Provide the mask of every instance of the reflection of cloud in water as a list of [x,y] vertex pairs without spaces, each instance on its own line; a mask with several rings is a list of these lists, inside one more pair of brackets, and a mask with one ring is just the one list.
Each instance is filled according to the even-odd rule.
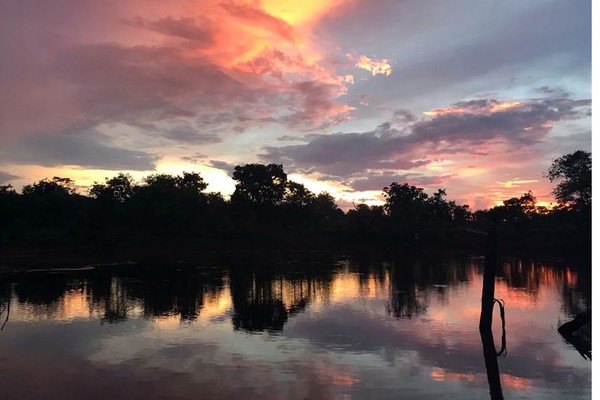
[[[27,355],[43,363],[45,358],[69,355],[64,361],[81,368],[69,369],[59,382],[82,378],[88,373],[101,374],[104,384],[120,383],[115,371],[126,371],[136,381],[171,379],[167,386],[173,396],[181,392],[171,384],[194,386],[200,383],[211,388],[204,397],[225,396],[235,399],[239,391],[247,391],[249,398],[332,398],[343,395],[358,397],[394,398],[400,389],[411,397],[455,394],[463,398],[479,398],[487,389],[478,324],[482,281],[478,261],[448,261],[442,265],[429,260],[403,259],[391,265],[380,266],[349,262],[338,263],[336,269],[328,272],[235,269],[207,276],[184,271],[174,275],[165,271],[135,279],[112,277],[107,279],[55,280],[47,296],[36,291],[40,286],[26,283],[15,292],[12,324],[4,335],[0,350],[10,361]],[[583,298],[577,292],[581,278],[569,270],[559,270],[537,264],[512,262],[504,264],[497,279],[496,296],[507,301],[508,357],[498,359],[505,395],[516,397],[524,390],[531,395],[559,392],[568,397],[586,396],[590,381],[589,364],[582,364],[556,334],[556,321]],[[255,322],[257,307],[271,318],[278,309],[285,314],[286,320]],[[30,368],[33,375],[45,373],[42,364]],[[18,376],[19,363],[13,371],[15,382],[25,379]],[[239,330],[232,329],[237,317],[240,321]],[[100,326],[99,319],[113,323]]]

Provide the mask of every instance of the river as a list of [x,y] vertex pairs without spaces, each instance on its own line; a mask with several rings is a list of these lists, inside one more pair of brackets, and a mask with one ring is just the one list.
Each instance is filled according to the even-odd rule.
[[[306,254],[271,257],[230,254],[226,257],[186,264],[101,266],[79,271],[30,272],[0,286],[0,323],[6,322],[0,334],[0,397],[4,399],[272,399],[482,399],[491,397],[479,328],[484,257],[472,255],[431,254],[399,254],[383,257]],[[591,363],[559,335],[556,328],[591,306],[590,283],[585,268],[565,261],[502,256],[498,264],[495,297],[504,301],[506,320],[506,351],[497,358],[502,395],[507,399],[591,399]],[[501,321],[498,307],[494,311],[493,334],[498,351],[501,346]]]

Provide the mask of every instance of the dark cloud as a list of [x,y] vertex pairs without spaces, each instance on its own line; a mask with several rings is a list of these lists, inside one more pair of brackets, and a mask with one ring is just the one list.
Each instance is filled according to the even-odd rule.
[[418,141],[438,141],[479,143],[498,138],[517,144],[531,144],[537,142],[549,132],[553,123],[558,121],[579,118],[584,116],[578,108],[589,106],[592,100],[574,100],[566,98],[554,98],[525,102],[517,106],[490,112],[484,112],[490,107],[498,107],[502,103],[496,100],[478,100],[456,103],[450,108],[464,111],[436,116],[430,119],[421,120],[412,126],[412,137]]
[[213,36],[214,28],[211,27],[212,23],[209,19],[205,18],[200,21],[194,18],[185,17],[179,18],[174,18],[170,16],[153,21],[149,21],[139,16],[125,21],[128,25],[153,31],[163,34],[193,41],[195,46],[207,46],[212,44],[214,39]]
[[312,135],[308,143],[278,147],[265,147],[265,153],[260,155],[264,161],[282,163],[293,168],[315,168],[327,175],[350,177],[357,173],[369,170],[406,170],[424,165],[428,162],[420,159],[425,154],[486,154],[486,149],[483,145],[496,141],[508,143],[516,148],[531,146],[546,137],[554,123],[582,118],[586,113],[581,111],[591,105],[590,99],[578,100],[560,97],[545,99],[531,99],[506,107],[501,101],[493,99],[476,100],[456,103],[446,109],[436,110],[438,114],[415,121],[406,131],[399,131],[386,121],[372,131],[360,133],[340,133],[328,135]]
[[396,124],[404,124],[416,121],[418,119],[417,118],[414,114],[407,110],[401,109],[399,109],[395,111],[394,110],[392,118],[392,122]]
[[0,171],[0,184],[4,184],[16,179],[21,178],[18,176],[4,171]]
[[241,164],[230,163],[223,161],[215,160],[211,160],[209,163],[210,166],[214,168],[219,169],[229,174],[232,174],[236,166],[240,165]]
[[549,95],[557,97],[569,97],[573,95],[563,89],[564,88],[556,87],[543,86],[536,89],[534,90],[537,92],[545,95]]
[[17,143],[6,145],[0,150],[0,156],[6,162],[46,166],[76,165],[81,167],[114,170],[154,170],[155,164],[158,160],[157,156],[136,150],[128,150],[111,145],[108,137],[100,132],[91,130],[81,134],[61,135],[31,135],[25,136]]
[[379,164],[381,159],[385,159],[391,155],[388,147],[391,143],[402,139],[386,139],[379,136],[374,132],[358,133],[323,135],[314,138],[309,142],[305,144],[280,147],[265,147],[266,153],[259,155],[263,160],[301,168],[316,168],[323,173],[340,177],[348,176]]

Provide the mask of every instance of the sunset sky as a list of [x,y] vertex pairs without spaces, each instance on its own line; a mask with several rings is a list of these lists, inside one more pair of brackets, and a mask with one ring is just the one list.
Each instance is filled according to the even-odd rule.
[[395,182],[415,184],[429,192],[445,187],[449,198],[479,210],[531,189],[541,202],[553,202],[552,185],[543,175],[555,158],[579,149],[591,151],[591,0],[464,1],[388,0],[245,0],[0,0],[0,184],[23,185],[53,175],[73,177],[84,194],[87,185],[124,171],[139,179],[152,173],[200,172],[209,184],[208,190],[231,194],[235,183],[230,177],[235,164],[282,163],[290,179],[303,183],[314,192],[329,191],[343,208],[364,201],[372,205],[382,201],[381,188]]

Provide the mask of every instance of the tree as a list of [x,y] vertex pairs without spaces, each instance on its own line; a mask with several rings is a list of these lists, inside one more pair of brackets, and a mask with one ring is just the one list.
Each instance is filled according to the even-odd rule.
[[105,183],[102,184],[95,182],[90,189],[90,195],[95,198],[101,201],[124,203],[134,194],[134,186],[133,179],[129,174],[119,173],[116,177],[110,178],[105,178]]
[[62,227],[73,226],[75,220],[78,216],[76,211],[79,211],[77,207],[86,198],[76,195],[76,191],[73,187],[74,181],[69,178],[54,177],[51,179],[44,179],[30,185],[24,186],[22,191],[23,209],[27,214],[27,220],[35,226],[40,227]]
[[299,208],[303,208],[311,205],[315,200],[315,195],[302,184],[295,182],[291,181],[287,181],[283,201],[287,204]]
[[236,166],[233,173],[233,179],[238,181],[232,196],[232,201],[236,202],[241,201],[248,201],[255,204],[262,205],[277,205],[282,202],[286,189],[287,175],[284,171],[282,165],[272,164],[267,165],[259,164],[248,164],[244,166]]
[[8,184],[9,185],[0,185],[0,233],[12,225],[17,218],[19,207],[19,200],[20,195],[13,189],[12,185]]
[[384,208],[387,213],[390,217],[393,225],[397,232],[406,235],[413,235],[421,226],[423,219],[428,211],[428,200],[429,196],[424,192],[423,188],[419,188],[406,184],[408,183],[400,184],[394,182],[388,187],[384,187],[383,190],[386,201]]
[[22,194],[27,196],[36,195],[61,195],[68,196],[76,193],[76,191],[73,187],[74,181],[69,178],[63,178],[55,176],[50,180],[46,178],[30,185],[23,186]]
[[184,172],[180,177],[167,174],[156,174],[148,176],[143,180],[143,184],[135,187],[132,203],[138,219],[141,223],[160,229],[167,227],[185,226],[191,228],[198,228],[201,221],[202,209],[205,205],[207,199],[203,191],[207,186],[200,174],[192,172]]
[[560,181],[553,192],[559,204],[579,208],[591,206],[592,196],[591,153],[580,150],[575,152],[561,157],[554,160],[547,174],[551,182]]
[[348,210],[346,217],[348,228],[350,232],[362,235],[379,235],[384,231],[385,223],[385,212],[383,206],[369,206],[363,203],[355,206],[355,208]]
[[452,204],[445,199],[446,193],[445,189],[438,189],[428,200],[428,204],[431,214],[432,219],[436,222],[446,222],[452,220]]
[[331,232],[339,228],[340,219],[343,218],[344,213],[338,207],[333,196],[325,191],[321,191],[315,198],[311,206],[313,222],[318,230]]
[[537,200],[531,191],[526,192],[520,197],[513,197],[509,199],[503,201],[504,206],[507,210],[509,214],[519,215],[517,216],[529,215],[535,211],[535,204]]

